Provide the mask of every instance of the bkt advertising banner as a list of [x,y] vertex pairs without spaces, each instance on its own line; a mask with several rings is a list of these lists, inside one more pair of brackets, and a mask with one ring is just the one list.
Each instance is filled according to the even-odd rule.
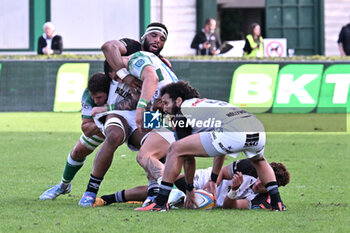
[[281,67],[279,64],[245,64],[238,67],[234,72],[230,95],[229,102],[239,107],[246,108],[255,113],[271,111],[273,113],[297,113],[320,112],[328,113],[339,112],[350,112],[349,90],[350,82],[350,65],[346,64],[335,64],[325,68],[323,64],[288,64]]
[[[344,63],[321,62],[293,64],[287,61],[273,63],[265,61],[247,64],[241,61],[194,61],[172,60],[173,70],[179,78],[190,82],[194,87],[198,88],[202,97],[226,101],[243,108],[253,113],[263,113],[267,112],[276,113],[341,113],[350,112],[349,90],[350,86],[350,64]],[[56,61],[52,60],[38,61],[9,61],[1,60],[0,65],[0,111],[80,111],[80,98],[87,85],[88,77],[97,72],[103,72],[103,61]]]

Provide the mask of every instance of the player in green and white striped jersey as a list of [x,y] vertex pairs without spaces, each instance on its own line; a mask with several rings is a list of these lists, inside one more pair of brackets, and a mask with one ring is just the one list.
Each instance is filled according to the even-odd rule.
[[[106,141],[96,155],[93,168],[87,188],[79,203],[80,206],[87,207],[91,207],[93,204],[100,185],[113,160],[113,153],[121,144],[128,140],[128,144],[133,141],[132,145],[136,148],[140,148],[140,144],[146,133],[142,128],[143,113],[148,105],[154,103],[159,96],[160,88],[167,84],[178,81],[176,76],[166,64],[155,55],[149,52],[139,51],[128,57],[123,57],[124,66],[127,67],[127,72],[142,82],[142,87],[140,97],[136,110],[114,110],[112,109],[113,103],[110,99],[114,98],[111,92],[108,101],[110,107],[106,110],[112,110],[104,113],[105,109],[101,108],[102,112],[95,117],[101,117],[106,115],[106,120],[102,127],[106,137]],[[166,152],[166,147],[163,153],[163,157]],[[172,139],[174,141],[173,135],[171,132]]]
[[82,120],[81,128],[83,132],[80,138],[72,150],[68,155],[67,161],[63,173],[61,182],[53,187],[45,191],[40,197],[41,200],[54,200],[58,195],[69,193],[71,190],[71,182],[76,174],[83,165],[86,157],[90,154],[105,140],[103,135],[95,124],[92,117],[92,109],[97,106],[101,106],[105,104],[107,100],[111,80],[102,73],[98,73],[91,76],[89,80],[88,85],[83,94],[81,101],[82,107],[81,106]]

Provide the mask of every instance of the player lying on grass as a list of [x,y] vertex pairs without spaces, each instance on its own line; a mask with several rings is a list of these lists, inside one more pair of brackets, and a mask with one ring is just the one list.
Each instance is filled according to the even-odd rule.
[[110,79],[100,72],[91,76],[88,82],[88,86],[84,92],[81,101],[82,106],[81,110],[82,116],[82,121],[81,128],[83,132],[80,138],[72,150],[68,155],[67,161],[63,173],[61,182],[53,187],[45,191],[39,198],[43,200],[51,200],[62,194],[70,193],[71,189],[71,182],[76,174],[83,165],[86,157],[94,151],[103,141],[104,137],[97,126],[96,126],[92,117],[92,109],[96,106],[100,106],[106,104],[110,86]]
[[[221,169],[217,182],[217,187],[216,191],[217,197],[215,203],[216,207],[221,207],[229,209],[259,209],[257,208],[267,209],[271,208],[269,196],[266,189],[257,176],[257,172],[251,162],[247,159],[243,159],[234,162]],[[130,201],[143,201],[146,197],[147,186],[139,186],[130,189],[119,191],[115,193],[97,198],[94,204],[94,207],[108,205],[114,203],[120,203]],[[273,169],[275,174],[278,186],[284,186],[289,183],[290,175],[284,164],[272,162],[270,165]],[[212,168],[210,167],[206,169],[197,169],[194,178],[194,189],[203,189],[205,184],[210,178]],[[172,192],[181,192],[182,195],[174,195],[175,199],[170,197],[168,202],[177,204],[181,202],[179,199],[184,197],[186,192],[184,175],[180,175],[175,182],[175,184],[179,189],[172,190]]]
[[[143,82],[140,97],[138,101],[136,110],[119,110],[115,111],[111,101],[113,93],[110,93],[108,100],[109,105],[107,110],[112,110],[107,112],[102,107],[102,113],[96,112],[95,119],[102,119],[105,115],[106,121],[102,124],[97,120],[96,122],[103,130],[106,139],[100,149],[97,153],[94,161],[94,165],[87,188],[78,205],[85,207],[92,207],[101,183],[112,162],[114,153],[121,144],[128,140],[128,144],[133,146],[133,148],[139,149],[148,131],[142,131],[142,123],[143,113],[148,105],[152,105],[159,96],[159,92],[160,88],[171,82],[177,81],[176,75],[155,55],[152,53],[140,51],[128,57],[123,57],[123,61],[128,72],[138,79]],[[110,75],[116,74],[114,72],[110,72]]]
[[161,89],[161,95],[165,112],[174,116],[173,124],[176,128],[177,141],[171,144],[168,151],[159,192],[153,203],[145,207],[136,208],[137,211],[164,211],[168,210],[167,200],[176,178],[180,173],[183,164],[186,181],[186,207],[192,208],[194,204],[193,180],[195,171],[195,157],[214,157],[213,167],[210,180],[206,184],[204,188],[215,195],[217,178],[223,164],[225,154],[238,155],[239,152],[243,152],[252,163],[257,171],[259,177],[265,186],[271,198],[271,209],[281,211],[285,209],[281,199],[273,170],[264,157],[265,139],[265,132],[262,123],[253,115],[244,110],[222,101],[215,100],[192,98],[198,94],[198,91],[185,82],[180,81],[178,82],[169,84]]

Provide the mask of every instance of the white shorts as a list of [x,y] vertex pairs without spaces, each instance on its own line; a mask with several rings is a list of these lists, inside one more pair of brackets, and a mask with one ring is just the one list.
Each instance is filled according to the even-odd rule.
[[127,122],[129,130],[129,135],[126,136],[129,137],[137,128],[136,124],[135,119],[136,110],[126,111],[128,110],[112,110],[114,111],[109,111],[97,114],[95,114],[97,115],[93,118],[95,123],[104,135],[104,122],[101,122],[100,119],[105,116],[112,114],[116,114],[122,116]]
[[209,132],[203,132],[199,133],[201,142],[202,145],[209,156],[221,156],[226,154],[235,158],[238,156],[239,152],[244,152],[247,158],[252,159],[256,159],[261,158],[264,154],[264,149],[266,140],[266,136],[265,132],[218,132],[213,131]]
[[133,151],[137,151],[137,149],[131,145],[128,141],[129,136],[137,129],[137,126],[135,120],[135,116],[136,110],[130,110],[132,111],[124,110],[112,110],[114,111],[109,111],[97,114],[95,114],[97,115],[93,118],[95,123],[104,135],[105,135],[104,130],[104,122],[102,122],[100,121],[102,117],[112,114],[116,114],[121,116],[126,120],[128,125],[129,133],[130,134],[126,135],[127,139],[127,144],[130,150],[131,149]]
[[153,129],[152,132],[154,132],[160,135],[161,136],[170,144],[176,141],[175,137],[174,132],[169,129],[165,128],[160,128],[162,129]]

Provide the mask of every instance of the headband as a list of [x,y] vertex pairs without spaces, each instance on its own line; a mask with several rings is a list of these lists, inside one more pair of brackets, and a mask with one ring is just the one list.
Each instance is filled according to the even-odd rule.
[[142,39],[144,39],[144,37],[148,34],[152,32],[158,32],[162,34],[165,38],[166,40],[167,38],[167,34],[166,30],[161,27],[157,26],[150,26],[152,27],[148,27],[145,32],[143,36],[142,35]]

